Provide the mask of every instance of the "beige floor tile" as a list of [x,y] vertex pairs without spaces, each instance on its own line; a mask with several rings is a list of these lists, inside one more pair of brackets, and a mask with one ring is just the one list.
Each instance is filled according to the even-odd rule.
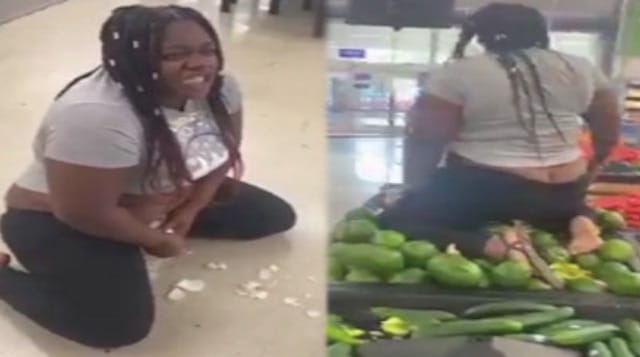
[[[322,318],[314,319],[307,317],[304,310],[287,306],[281,301],[288,296],[298,297],[311,309],[324,311],[324,238],[326,234],[326,184],[324,102],[324,60],[323,41],[310,38],[310,16],[301,12],[297,3],[290,4],[281,17],[270,17],[264,13],[265,4],[242,0],[235,14],[218,17],[216,1],[178,1],[202,9],[219,25],[227,53],[229,68],[241,81],[245,94],[247,180],[271,189],[293,203],[299,213],[299,222],[293,230],[281,236],[249,243],[193,241],[194,254],[163,262],[156,267],[158,276],[154,283],[158,299],[157,323],[150,337],[138,345],[110,352],[111,356],[178,356],[197,357],[322,356],[320,349],[324,343]],[[0,190],[4,191],[30,160],[30,141],[45,109],[56,92],[71,78],[95,65],[98,58],[97,31],[111,8],[133,1],[101,0],[71,0],[63,4],[0,27],[0,77],[4,81],[6,90],[0,101],[0,141],[4,147],[0,154]],[[13,312],[0,301],[0,356],[23,357],[50,357],[101,356],[104,352],[84,348],[50,334]],[[234,294],[236,285],[256,278],[259,268],[274,263],[281,267],[277,285],[266,301],[249,300]],[[170,284],[183,277],[198,277],[208,282],[205,291],[177,304],[167,303],[164,298]],[[201,265],[210,261],[225,261],[230,269],[224,272],[205,270]],[[142,1],[147,4],[167,3],[170,1]]]

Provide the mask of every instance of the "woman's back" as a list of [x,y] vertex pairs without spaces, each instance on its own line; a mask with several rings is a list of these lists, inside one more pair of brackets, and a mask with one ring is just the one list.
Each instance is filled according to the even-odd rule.
[[[477,163],[495,167],[547,167],[573,162],[582,155],[577,144],[582,128],[582,114],[587,112],[596,90],[609,86],[606,77],[585,59],[548,50],[533,48],[522,52],[527,56],[535,67],[544,98],[544,103],[539,94],[536,82],[528,63],[517,57],[518,78],[516,89],[496,55],[490,53],[458,60],[434,72],[427,87],[427,93],[463,106],[463,126],[456,141],[452,143],[450,150]],[[517,90],[519,101],[513,94]]]

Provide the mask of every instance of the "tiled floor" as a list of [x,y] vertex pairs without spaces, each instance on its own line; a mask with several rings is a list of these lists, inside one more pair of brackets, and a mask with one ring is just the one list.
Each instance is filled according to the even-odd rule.
[[[323,41],[310,38],[311,16],[300,11],[300,4],[289,2],[280,17],[273,18],[265,14],[267,3],[242,0],[235,14],[218,17],[216,1],[183,1],[177,3],[199,7],[219,25],[226,48],[229,67],[238,77],[244,89],[246,126],[245,157],[248,164],[247,180],[269,188],[291,201],[298,211],[299,222],[293,230],[285,235],[247,243],[193,241],[194,254],[156,264],[157,323],[150,337],[138,345],[110,352],[110,356],[173,356],[198,357],[323,356],[323,319],[306,317],[305,309],[324,311],[324,238],[326,234],[326,156],[324,108],[324,62]],[[0,27],[0,75],[6,86],[0,101],[0,141],[3,149],[0,153],[0,190],[4,191],[30,159],[30,141],[45,109],[56,92],[69,80],[97,63],[99,45],[97,41],[98,28],[113,7],[134,2],[114,0],[70,0],[62,4]],[[13,312],[0,301],[0,356],[21,357],[79,357],[106,355],[103,351],[88,349],[50,334]],[[252,300],[235,295],[236,285],[256,278],[260,268],[270,264],[279,264],[278,283],[266,301]],[[182,277],[200,277],[207,282],[207,290],[175,305],[163,299],[170,284]],[[229,271],[207,271],[201,265],[211,260],[224,261],[229,265]],[[293,308],[282,303],[286,296],[300,297],[307,308]],[[142,1],[147,4],[169,3],[171,1]]]

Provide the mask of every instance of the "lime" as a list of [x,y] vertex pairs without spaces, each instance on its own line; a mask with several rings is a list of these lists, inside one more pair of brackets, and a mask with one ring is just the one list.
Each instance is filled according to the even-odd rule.
[[375,214],[369,210],[365,208],[357,208],[348,212],[345,216],[345,220],[349,221],[362,219],[372,221],[370,222],[375,223],[377,222],[377,218]]
[[411,268],[395,274],[390,278],[388,282],[396,284],[418,284],[424,282],[427,277],[427,273],[423,269],[415,268]]
[[539,279],[530,279],[527,285],[527,290],[534,291],[546,291],[554,289],[548,284]]
[[400,249],[405,258],[406,266],[412,267],[423,268],[429,260],[434,256],[440,253],[437,247],[433,244],[427,241],[421,241],[411,241],[404,243]]
[[606,241],[600,248],[598,252],[599,255],[603,260],[608,261],[626,262],[633,258],[635,254],[635,250],[631,243],[624,240],[618,239],[611,239],[613,240]]
[[383,281],[379,277],[372,273],[365,270],[357,269],[353,269],[345,276],[345,281],[349,282],[364,283],[374,283]]
[[595,268],[596,267],[601,264],[601,261],[597,254],[589,253],[587,254],[582,254],[575,257],[574,258],[575,261],[581,268],[590,270]]
[[587,277],[583,277],[576,279],[567,281],[567,286],[569,290],[586,293],[602,293],[606,292],[607,288],[607,284],[601,281],[597,280]]
[[557,239],[550,233],[543,231],[534,231],[531,237],[534,246],[538,249],[544,249],[552,247],[559,246],[560,245]]
[[483,270],[476,264],[472,262],[460,255],[454,254],[439,254],[429,260],[427,264],[427,272],[431,278],[442,285],[454,287],[466,288],[479,287],[482,282],[484,274]]
[[542,250],[542,254],[545,259],[550,263],[565,263],[570,261],[571,256],[568,250],[560,246],[553,246]]
[[492,268],[491,273],[491,279],[493,283],[501,287],[508,288],[524,288],[528,285],[532,275],[532,269],[526,264],[521,262],[511,261],[505,261]]
[[622,274],[626,274],[631,272],[630,268],[626,265],[622,263],[618,262],[614,262],[608,261],[609,262],[604,262],[595,268],[593,270],[595,276],[607,282],[610,277],[615,276]]
[[346,271],[345,267],[334,257],[329,256],[328,267],[328,273],[330,281],[339,281],[343,280],[345,275]]
[[372,243],[393,249],[397,249],[401,247],[406,241],[406,237],[401,233],[394,231],[379,231],[373,236]]
[[359,219],[357,220],[349,221],[345,221],[338,224],[334,232],[334,240],[347,242],[348,243],[366,243],[370,241],[377,232],[377,226],[369,220]]

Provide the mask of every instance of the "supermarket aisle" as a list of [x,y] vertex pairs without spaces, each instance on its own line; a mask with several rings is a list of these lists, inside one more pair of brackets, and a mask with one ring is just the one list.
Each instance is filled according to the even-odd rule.
[[[110,356],[229,356],[246,357],[269,356],[321,356],[317,348],[324,344],[322,319],[307,316],[307,310],[324,311],[324,245],[326,212],[324,118],[324,75],[323,42],[310,37],[310,16],[300,12],[300,4],[290,1],[280,17],[273,18],[265,14],[266,3],[242,0],[234,14],[218,18],[216,1],[177,1],[182,4],[197,6],[218,23],[226,49],[229,68],[240,80],[245,94],[245,159],[247,163],[247,180],[268,187],[293,203],[299,214],[298,226],[284,236],[255,242],[192,242],[193,254],[174,260],[153,262],[158,312],[156,325],[150,337],[138,345],[111,352]],[[0,190],[4,191],[30,159],[30,142],[43,113],[55,93],[71,78],[95,65],[98,59],[97,30],[111,8],[134,2],[115,0],[70,0],[58,6],[0,27],[0,76],[8,86],[0,102],[0,139],[4,149],[0,153]],[[11,311],[4,303],[0,302],[0,356],[25,357],[51,356],[55,357],[104,356],[104,351],[90,350],[52,335]],[[258,270],[273,263],[281,269],[275,274],[277,283],[266,300],[254,300],[239,296],[235,292],[239,284],[258,279]],[[200,278],[208,282],[204,292],[191,295],[180,303],[168,303],[165,298],[170,285],[181,278]],[[202,265],[211,261],[225,262],[229,267],[227,271],[206,270]],[[305,307],[295,308],[282,303],[285,297],[298,297]],[[171,1],[142,1],[146,4],[163,4]]]

